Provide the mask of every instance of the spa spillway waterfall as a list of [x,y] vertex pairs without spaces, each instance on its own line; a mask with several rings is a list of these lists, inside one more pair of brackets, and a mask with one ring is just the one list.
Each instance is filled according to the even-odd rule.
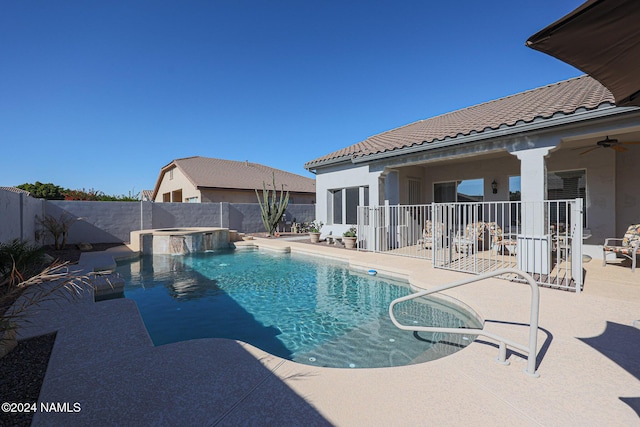
[[224,249],[229,247],[229,230],[225,228],[212,228],[182,228],[160,229],[141,230],[131,232],[131,242],[139,242],[139,250],[144,254],[160,254],[183,255],[190,253],[204,252],[220,249]]

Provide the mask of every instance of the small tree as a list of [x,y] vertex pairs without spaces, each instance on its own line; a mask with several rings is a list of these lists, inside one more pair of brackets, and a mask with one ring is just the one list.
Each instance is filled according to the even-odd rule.
[[73,223],[75,223],[78,219],[65,212],[58,218],[51,215],[47,214],[42,218],[36,216],[36,219],[41,226],[54,238],[54,246],[56,250],[63,249],[65,248],[69,229]]
[[257,190],[255,190],[261,210],[262,220],[266,230],[270,236],[274,234],[278,224],[281,220],[288,205],[289,197],[289,191],[284,194],[284,185],[281,186],[280,199],[277,198],[277,189],[275,179],[275,173],[272,174],[272,180],[273,190],[267,190],[266,185],[263,180],[263,201],[261,201],[260,196]]

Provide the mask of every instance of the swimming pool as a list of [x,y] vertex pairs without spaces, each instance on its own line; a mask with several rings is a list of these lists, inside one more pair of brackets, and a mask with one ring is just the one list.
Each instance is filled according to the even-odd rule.
[[[125,296],[136,301],[146,326],[155,345],[159,345],[191,339],[212,337],[234,339],[246,342],[277,356],[309,365],[346,368],[381,367],[398,366],[434,360],[460,350],[476,337],[438,333],[414,333],[398,330],[388,318],[389,303],[394,299],[411,293],[407,284],[352,272],[346,264],[313,257],[244,249],[175,256],[163,255],[145,256],[136,261],[119,264],[118,271],[125,280]],[[395,313],[401,321],[452,327],[473,328],[482,326],[476,317],[457,306],[438,299],[406,302]]]

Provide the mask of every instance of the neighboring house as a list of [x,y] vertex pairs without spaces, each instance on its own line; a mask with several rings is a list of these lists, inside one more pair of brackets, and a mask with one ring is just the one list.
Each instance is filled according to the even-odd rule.
[[15,187],[4,186],[0,186],[0,190],[8,191],[14,193],[23,194],[27,196],[30,196],[31,193],[28,191]]
[[189,202],[193,203],[210,202],[257,203],[256,190],[262,195],[263,184],[270,190],[274,174],[278,192],[284,185],[284,190],[290,193],[289,204],[310,204],[315,203],[315,180],[271,167],[246,161],[236,161],[196,156],[174,160],[162,168],[155,187],[152,198],[156,202]]
[[[406,125],[368,138],[363,141],[308,162],[304,167],[316,174],[317,200],[316,217],[327,224],[322,232],[340,233],[357,221],[357,206],[416,205],[443,202],[520,200],[524,202],[554,199],[584,198],[583,228],[587,230],[584,247],[592,245],[591,254],[601,256],[598,246],[608,237],[621,237],[630,224],[640,222],[640,145],[622,145],[623,142],[640,142],[640,109],[617,107],[610,92],[590,76],[582,76]],[[606,138],[619,140],[610,147],[595,145]]]
[[154,191],[152,190],[142,190],[141,193],[141,200],[144,201],[153,201],[153,195]]

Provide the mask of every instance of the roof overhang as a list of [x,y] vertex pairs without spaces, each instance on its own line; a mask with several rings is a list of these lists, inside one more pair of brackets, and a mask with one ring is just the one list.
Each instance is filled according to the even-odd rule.
[[618,106],[640,106],[640,32],[638,28],[640,21],[640,0],[590,0],[567,15],[530,37],[526,43],[528,47],[546,53],[587,73],[611,91]]
[[571,114],[565,114],[559,113],[550,118],[540,118],[530,122],[521,122],[511,126],[505,125],[498,129],[491,129],[481,132],[468,135],[463,135],[427,144],[415,145],[399,149],[358,156],[331,159],[310,165],[310,169],[315,169],[346,164],[363,164],[382,160],[452,147],[461,145],[481,143],[493,139],[510,137],[527,133],[534,133],[549,130],[555,127],[566,126],[596,119],[603,119],[632,112],[638,113],[638,108],[619,107],[609,104],[604,104],[593,110],[579,109]]

